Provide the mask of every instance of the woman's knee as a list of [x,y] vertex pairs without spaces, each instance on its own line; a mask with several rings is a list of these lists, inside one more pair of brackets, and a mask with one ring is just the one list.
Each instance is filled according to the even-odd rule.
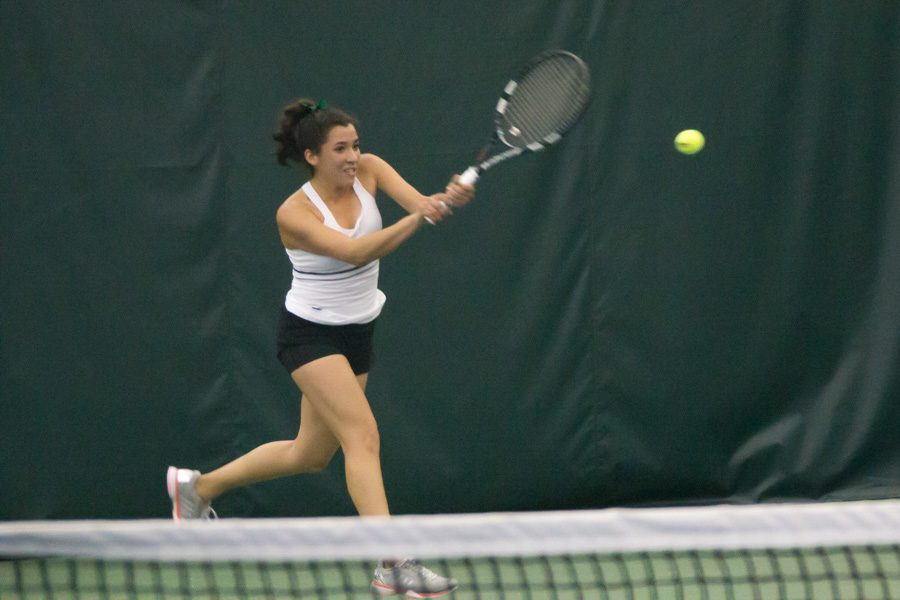
[[333,458],[333,454],[329,455],[322,455],[310,457],[310,459],[306,465],[306,472],[314,473],[323,471],[327,468]]
[[330,451],[328,449],[320,448],[310,449],[308,446],[304,448],[295,440],[291,448],[292,469],[295,474],[320,472],[326,469],[332,460],[336,450]]
[[342,447],[345,453],[363,452],[363,453],[377,456],[380,452],[380,436],[376,422],[372,420],[350,429],[346,433],[342,442]]

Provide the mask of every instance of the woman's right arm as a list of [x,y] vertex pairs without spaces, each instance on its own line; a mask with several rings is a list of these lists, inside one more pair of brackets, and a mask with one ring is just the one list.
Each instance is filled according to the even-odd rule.
[[287,248],[298,249],[320,255],[330,256],[339,260],[359,266],[367,264],[392,252],[417,231],[423,222],[424,214],[417,212],[407,215],[390,226],[355,239],[342,234],[324,225],[311,211],[296,203],[286,202],[277,210],[276,219],[282,242]]

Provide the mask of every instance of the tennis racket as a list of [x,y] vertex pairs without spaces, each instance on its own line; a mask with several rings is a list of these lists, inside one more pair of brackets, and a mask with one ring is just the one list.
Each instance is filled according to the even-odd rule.
[[526,152],[538,152],[559,141],[562,137],[582,116],[590,97],[590,73],[587,64],[575,54],[561,50],[551,50],[534,57],[517,77],[508,82],[495,107],[495,126],[493,134],[476,158],[476,163],[461,174],[459,181],[466,184],[474,184],[483,172],[503,161]]

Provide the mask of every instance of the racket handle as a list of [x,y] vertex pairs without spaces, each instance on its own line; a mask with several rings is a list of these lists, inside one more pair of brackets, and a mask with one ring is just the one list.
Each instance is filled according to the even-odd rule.
[[[437,224],[430,218],[426,216],[424,218],[426,222],[433,226]],[[449,210],[449,206],[446,202],[442,201],[440,201],[440,203],[445,209]]]
[[479,177],[479,173],[476,167],[468,167],[460,176],[458,182],[467,185],[472,185],[478,181]]

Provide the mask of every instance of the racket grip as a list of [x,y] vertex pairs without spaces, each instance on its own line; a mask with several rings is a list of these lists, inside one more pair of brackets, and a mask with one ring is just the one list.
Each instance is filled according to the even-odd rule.
[[461,174],[458,181],[465,185],[472,185],[478,181],[479,177],[479,173],[476,167],[469,167]]

